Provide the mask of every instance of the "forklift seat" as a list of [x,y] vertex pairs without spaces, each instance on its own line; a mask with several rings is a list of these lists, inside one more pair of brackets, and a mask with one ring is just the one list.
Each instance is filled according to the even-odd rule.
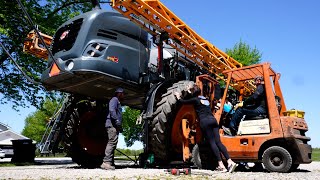
[[237,135],[242,135],[259,134],[266,134],[271,132],[270,129],[269,119],[267,118],[261,118],[263,119],[245,120],[240,122],[239,127],[237,133]]

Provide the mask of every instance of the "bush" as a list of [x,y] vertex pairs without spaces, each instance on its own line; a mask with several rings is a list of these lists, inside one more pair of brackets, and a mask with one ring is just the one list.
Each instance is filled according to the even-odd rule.
[[[143,152],[142,148],[141,150],[137,150],[123,149],[117,149],[128,156],[139,156],[139,154],[143,153]],[[115,151],[115,156],[123,156],[122,154],[117,151]]]
[[312,160],[315,161],[320,161],[320,148],[313,148],[312,151]]

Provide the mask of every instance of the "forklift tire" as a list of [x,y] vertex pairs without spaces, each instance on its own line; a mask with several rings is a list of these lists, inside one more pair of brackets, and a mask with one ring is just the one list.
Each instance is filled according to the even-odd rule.
[[287,150],[282,147],[278,146],[272,146],[265,150],[262,157],[263,164],[268,171],[273,172],[279,172],[284,173],[289,172],[293,164],[292,158],[290,154]]
[[173,92],[180,92],[183,99],[187,93],[187,85],[192,81],[180,81],[175,83],[170,87],[168,88],[166,93],[162,94],[160,102],[157,103],[155,112],[153,114],[153,119],[149,126],[149,134],[148,132],[149,140],[149,150],[154,154],[155,162],[159,164],[166,164],[172,160],[170,156],[174,156],[170,150],[171,134],[171,127],[175,118],[176,113],[178,108],[177,105],[177,100]]

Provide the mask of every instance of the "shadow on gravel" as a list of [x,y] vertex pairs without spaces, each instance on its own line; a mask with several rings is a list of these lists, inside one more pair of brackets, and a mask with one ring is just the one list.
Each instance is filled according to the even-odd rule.
[[294,171],[291,172],[313,172],[311,171],[302,169],[298,169]]
[[35,163],[33,164],[38,165],[60,165],[71,164],[75,164],[74,162],[70,161],[71,162],[67,161],[63,161],[55,160],[57,161],[53,160],[55,161],[49,160],[51,161],[35,161]]
[[[269,173],[269,171],[268,171],[261,166],[257,166],[249,167],[244,165],[238,164],[240,165],[236,168],[235,172],[258,172]],[[299,168],[290,172],[302,172],[300,173],[304,172],[303,173],[307,172],[311,172],[311,171],[303,169],[299,169]]]
[[11,162],[11,158],[6,158],[6,159],[0,162],[0,167],[8,166],[6,167],[15,166],[26,166],[49,165],[61,165],[70,164],[74,164],[70,158],[37,158],[32,162]]

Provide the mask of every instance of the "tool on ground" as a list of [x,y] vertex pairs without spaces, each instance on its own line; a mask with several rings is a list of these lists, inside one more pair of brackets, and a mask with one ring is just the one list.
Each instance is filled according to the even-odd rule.
[[181,175],[179,174],[191,175],[191,168],[182,168],[184,169],[170,168],[172,169],[167,169],[166,172],[168,172],[173,175]]

